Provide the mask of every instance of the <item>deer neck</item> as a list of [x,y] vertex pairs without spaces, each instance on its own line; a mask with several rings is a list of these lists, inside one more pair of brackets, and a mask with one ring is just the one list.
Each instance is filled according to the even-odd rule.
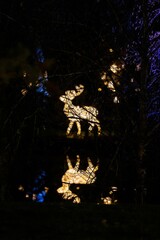
[[67,111],[68,111],[74,107],[74,105],[73,105],[71,100],[68,100],[67,103],[64,104],[64,109],[62,110]]

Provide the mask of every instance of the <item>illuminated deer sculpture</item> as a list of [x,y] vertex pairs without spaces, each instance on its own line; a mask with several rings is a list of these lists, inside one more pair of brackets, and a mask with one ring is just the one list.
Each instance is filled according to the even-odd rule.
[[75,166],[73,167],[71,162],[68,156],[66,156],[66,157],[68,168],[67,170],[62,177],[62,186],[59,188],[57,190],[58,193],[62,194],[63,199],[72,199],[73,197],[74,201],[72,202],[78,203],[80,202],[80,198],[69,189],[71,184],[91,184],[95,182],[96,178],[95,172],[98,170],[98,165],[96,166],[93,165],[89,157],[87,160],[88,160],[88,165],[86,169],[87,170],[79,170],[80,162],[80,158],[78,154],[77,156],[77,160]]
[[69,135],[71,131],[74,124],[75,122],[77,126],[77,135],[80,135],[81,133],[81,126],[80,121],[83,120],[87,120],[89,125],[89,127],[88,129],[90,133],[96,125],[98,130],[98,135],[102,134],[101,133],[100,121],[97,119],[98,111],[95,107],[89,106],[84,106],[82,107],[73,105],[72,100],[76,97],[80,95],[84,90],[84,86],[82,85],[80,85],[75,87],[75,90],[71,90],[65,91],[65,95],[60,96],[59,98],[63,103],[64,101],[64,110],[63,108],[64,113],[67,117],[69,121],[69,123],[66,134]]

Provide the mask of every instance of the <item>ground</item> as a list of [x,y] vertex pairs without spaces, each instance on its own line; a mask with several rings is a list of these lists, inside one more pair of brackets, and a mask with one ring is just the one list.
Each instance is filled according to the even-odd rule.
[[73,239],[77,240],[81,239],[86,240],[92,239],[95,240],[110,239],[127,240],[131,239],[138,240],[160,240],[160,234],[159,224],[160,216],[160,206],[154,205],[146,205],[142,206],[130,205],[104,205],[88,204],[74,205],[70,203],[46,203],[42,204],[32,203],[21,203],[6,203],[0,205],[0,240],[7,240],[13,239],[20,240],[33,240],[67,239],[71,240]]

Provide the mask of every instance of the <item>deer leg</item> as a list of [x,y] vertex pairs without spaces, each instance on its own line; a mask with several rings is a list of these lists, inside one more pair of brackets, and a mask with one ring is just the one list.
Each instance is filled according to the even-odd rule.
[[94,119],[96,120],[94,121],[95,123],[93,124],[97,126],[98,135],[101,135],[101,131],[100,122],[98,119]]
[[94,166],[90,158],[89,157],[87,158],[88,162],[88,166],[86,170],[86,172],[90,173],[95,172],[98,170],[98,165],[96,166]]
[[93,165],[91,160],[88,156],[87,161],[88,159],[88,165],[90,168],[94,166]]
[[97,126],[98,134],[99,136],[101,133],[101,129],[99,120],[95,119],[94,122],[93,124],[93,122],[89,122],[90,125],[88,129],[90,133],[92,131],[95,125]]
[[77,135],[80,135],[81,133],[81,125],[79,121],[76,121],[77,128],[78,132],[77,130]]
[[78,154],[77,156],[77,161],[75,167],[74,166],[75,171],[77,171],[78,173],[80,162],[80,158]]
[[71,162],[68,156],[66,156],[67,163],[68,167],[68,169],[73,169],[72,163]]
[[89,122],[89,126],[88,130],[90,133],[93,129],[94,125],[94,123]]
[[91,172],[92,174],[93,168],[94,167],[90,158],[88,156],[87,161],[88,159],[88,166],[86,170],[86,173],[90,174]]
[[74,123],[74,121],[70,121],[67,129],[66,135],[69,135]]
[[101,130],[100,123],[99,120],[97,124],[96,122],[96,124],[98,131],[98,135],[101,135]]

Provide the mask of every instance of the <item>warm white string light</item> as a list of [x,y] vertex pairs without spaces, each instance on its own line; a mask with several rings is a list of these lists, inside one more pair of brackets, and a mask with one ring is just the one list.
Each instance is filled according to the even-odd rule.
[[80,163],[80,157],[78,154],[75,166],[73,168],[71,161],[68,156],[66,156],[66,160],[67,162],[68,168],[62,177],[61,182],[62,180],[62,186],[57,189],[58,194],[62,194],[62,198],[65,199],[73,199],[73,202],[76,203],[80,203],[81,200],[80,199],[77,195],[70,190],[70,185],[73,184],[91,184],[95,182],[96,178],[96,174],[95,174],[98,169],[98,165],[96,166],[94,166],[90,158],[86,159],[88,160],[88,165],[86,169],[87,170],[81,170],[79,169]]
[[119,81],[117,81],[117,74],[119,77],[119,75],[121,71],[125,66],[122,62],[121,65],[119,65],[115,63],[114,63],[112,64],[111,64],[109,68],[110,70],[113,74],[113,78],[109,76],[108,76],[106,72],[102,72],[101,77],[101,79],[106,87],[114,93],[113,100],[114,103],[118,103],[120,102],[118,97],[119,96],[115,95],[116,94],[116,90],[114,85],[116,84],[116,85],[118,84],[119,86]]
[[102,134],[101,133],[100,121],[97,119],[98,111],[95,107],[89,106],[84,106],[82,107],[73,105],[72,101],[75,97],[80,95],[84,90],[84,86],[82,85],[80,85],[75,87],[76,90],[71,90],[65,91],[65,95],[60,96],[59,100],[60,99],[63,103],[64,101],[64,106],[63,110],[69,121],[69,123],[66,134],[69,135],[73,127],[74,123],[76,124],[77,128],[77,135],[80,135],[81,133],[81,120],[87,120],[87,121],[89,125],[88,131],[91,132],[96,125],[98,130],[98,135]]

